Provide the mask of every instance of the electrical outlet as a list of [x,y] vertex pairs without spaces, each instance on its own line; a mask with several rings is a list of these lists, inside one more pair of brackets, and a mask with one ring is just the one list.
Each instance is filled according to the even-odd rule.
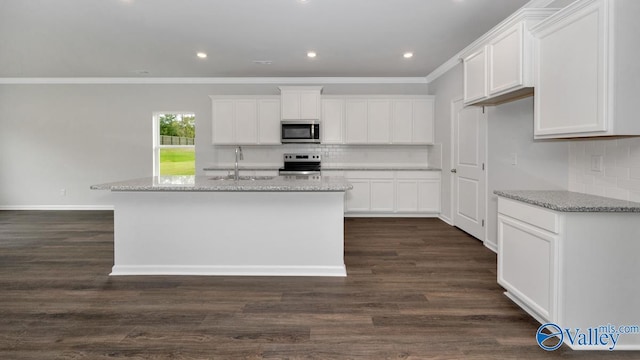
[[62,188],[61,190],[60,188],[59,194],[60,192],[60,196],[66,196],[66,189]]
[[591,158],[591,171],[598,172],[602,172],[603,164],[603,156],[601,155],[592,155]]

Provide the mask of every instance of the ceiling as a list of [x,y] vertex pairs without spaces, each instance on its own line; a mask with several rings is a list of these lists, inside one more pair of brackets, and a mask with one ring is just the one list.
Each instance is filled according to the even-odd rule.
[[[97,77],[424,77],[523,5],[529,0],[177,0],[0,0],[0,78]],[[307,58],[307,51],[316,51],[317,58]],[[207,59],[197,58],[196,52],[206,52]],[[413,58],[405,59],[402,53],[413,52]],[[267,64],[254,63],[257,59],[272,62]]]

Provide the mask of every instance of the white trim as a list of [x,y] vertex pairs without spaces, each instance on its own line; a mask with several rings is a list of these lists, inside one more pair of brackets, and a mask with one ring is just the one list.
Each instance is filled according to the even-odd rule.
[[[498,252],[497,244],[494,244],[485,240],[486,241],[483,241],[484,246],[490,250],[497,254]],[[486,226],[485,227],[486,229]]]
[[97,77],[75,78],[27,78],[11,77],[9,78],[0,78],[0,84],[276,84],[280,85],[293,84],[427,84],[426,77],[226,77],[161,78],[141,78],[137,77],[125,78],[103,78]]
[[0,211],[5,210],[41,210],[45,211],[60,210],[66,211],[67,210],[114,210],[114,205],[0,205]]
[[359,212],[350,212],[344,214],[344,218],[357,217],[382,218],[382,217],[395,218],[438,218],[440,213],[381,213]]
[[525,4],[522,8],[515,12],[486,33],[467,46],[433,71],[425,77],[427,84],[429,84],[456,66],[461,60],[464,54],[469,52],[476,48],[500,31],[527,16],[539,17],[549,16],[555,12],[556,12],[560,9],[549,9],[543,8],[553,2],[555,0],[531,0],[529,3]]
[[545,8],[555,1],[557,0],[530,0],[528,3],[523,6],[523,8]]
[[437,217],[441,220],[451,226],[454,226],[452,219],[443,215],[444,214],[441,214]]
[[221,265],[207,265],[201,266],[179,265],[115,265],[112,269],[111,276],[134,275],[181,275],[190,276],[194,275],[207,276],[217,275],[218,276],[311,276],[344,277],[348,276],[344,265],[340,266],[258,266],[247,265],[245,266]]
[[461,52],[459,52],[452,57],[429,74],[428,74],[425,79],[428,85],[429,84],[452,69],[456,66],[461,62],[460,58]]

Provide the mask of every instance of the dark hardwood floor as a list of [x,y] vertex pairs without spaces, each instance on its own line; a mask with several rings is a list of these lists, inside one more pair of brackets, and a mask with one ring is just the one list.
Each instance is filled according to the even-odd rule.
[[0,211],[0,359],[298,359],[445,359],[640,358],[640,354],[625,352],[576,352],[564,346],[553,353],[538,348],[534,336],[539,324],[504,296],[501,288],[496,282],[496,256],[471,236],[436,219],[346,219],[345,258],[348,271],[347,278],[278,277],[108,277],[113,259],[113,217],[111,212],[60,212]]

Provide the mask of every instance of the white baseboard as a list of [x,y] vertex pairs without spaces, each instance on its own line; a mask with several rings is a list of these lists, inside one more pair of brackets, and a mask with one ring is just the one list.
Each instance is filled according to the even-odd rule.
[[212,265],[197,266],[181,265],[114,265],[110,275],[114,276],[131,275],[163,275],[204,276],[306,276],[329,277],[347,277],[345,265],[339,266],[234,266]]
[[486,241],[483,242],[483,243],[485,247],[486,247],[492,251],[497,254],[498,252],[497,244]]
[[42,210],[46,211],[63,210],[114,210],[114,205],[0,205],[0,210]]
[[356,212],[350,213],[344,213],[344,217],[368,217],[372,218],[376,217],[397,218],[433,218],[438,217],[438,213],[374,213],[364,212],[360,213]]
[[441,214],[437,217],[439,217],[439,219],[448,224],[452,226],[454,226],[452,219],[449,218]]

